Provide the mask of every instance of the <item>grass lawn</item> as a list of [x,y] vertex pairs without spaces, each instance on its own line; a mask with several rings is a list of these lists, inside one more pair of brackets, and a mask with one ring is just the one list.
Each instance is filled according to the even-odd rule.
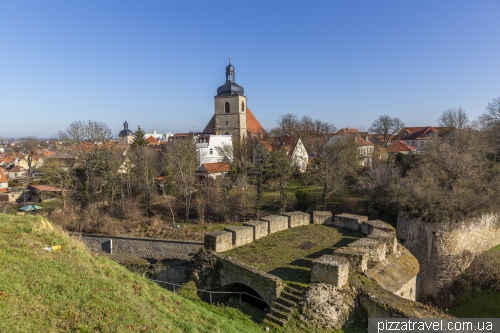
[[362,233],[345,229],[338,229],[332,226],[320,225],[308,225],[289,229],[266,236],[250,244],[236,248],[225,253],[262,271],[264,271],[279,277],[284,280],[308,285],[310,281],[310,270],[312,266],[312,261],[326,254],[332,254],[334,250],[365,236]]
[[[93,256],[83,244],[68,236],[58,228],[47,225],[41,225],[41,216],[16,216],[0,214],[0,290],[0,332],[194,332],[263,332],[263,327],[255,323],[251,317],[232,307],[215,307],[174,294],[139,275],[134,273],[105,257]],[[50,252],[42,248],[51,245],[62,245],[61,250]]]

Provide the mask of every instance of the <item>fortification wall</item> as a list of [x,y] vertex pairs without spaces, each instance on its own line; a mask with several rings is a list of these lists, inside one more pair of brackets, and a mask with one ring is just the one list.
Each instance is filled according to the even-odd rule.
[[[339,214],[334,217],[334,225],[360,231],[368,235],[368,237],[360,239],[344,247],[337,249],[332,256],[328,255],[323,256],[313,262],[311,282],[325,282],[338,287],[343,286],[342,282],[346,281],[348,272],[346,266],[350,266],[354,270],[364,274],[373,279],[384,289],[398,296],[411,300],[415,300],[417,275],[420,267],[416,258],[406,249],[397,243],[396,230],[389,224],[379,220],[368,221],[368,217],[350,214]],[[339,260],[340,257],[345,261]]]
[[260,221],[250,221],[243,223],[242,227],[237,226],[224,228],[224,231],[213,231],[205,234],[204,243],[205,248],[219,253],[231,250],[232,248],[247,244],[273,233],[299,226],[308,225],[312,223],[317,224],[331,224],[332,212],[313,212],[312,215],[298,211],[284,213],[283,215],[271,215],[263,217]]
[[[93,235],[83,234],[77,236],[93,251],[117,254],[131,255],[142,258],[150,258],[158,260],[171,259],[188,260],[203,247],[203,242],[196,242],[169,240],[148,238],[126,237],[99,235]],[[110,246],[112,242],[112,250]]]
[[239,283],[250,287],[254,290],[271,306],[274,301],[279,297],[283,288],[283,284],[281,279],[275,276],[255,269],[255,268],[223,255],[214,253],[217,259],[218,275],[220,278],[220,287],[228,286],[235,283]]
[[471,264],[475,256],[499,244],[500,240],[500,218],[496,215],[485,215],[481,218],[454,223],[427,223],[408,217],[405,213],[400,213],[398,219],[397,235],[400,240],[404,241],[405,246],[419,261],[421,268],[418,276],[417,287],[418,297],[436,296],[442,289],[449,286],[463,270]]

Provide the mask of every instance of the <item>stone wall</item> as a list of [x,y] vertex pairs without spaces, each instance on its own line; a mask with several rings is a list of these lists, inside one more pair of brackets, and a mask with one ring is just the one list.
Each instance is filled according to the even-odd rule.
[[373,279],[384,289],[401,297],[411,300],[416,300],[416,285],[417,275],[420,269],[418,261],[409,251],[397,243],[396,231],[392,226],[385,222],[378,220],[373,220],[369,221],[363,216],[348,214],[342,214],[334,216],[334,225],[342,226],[350,229],[359,230],[368,235],[368,237],[360,239],[344,247],[337,249],[334,254],[346,259],[351,268]]
[[268,222],[264,221],[249,221],[243,223],[244,226],[248,226],[253,228],[253,230],[254,240],[255,240],[259,239],[268,235]]
[[80,236],[75,234],[75,237],[80,238],[92,251],[111,253],[110,242],[112,239],[112,254],[127,254],[142,258],[150,258],[158,260],[173,259],[188,260],[203,247],[203,243],[199,242],[184,241],[131,237],[124,237],[100,235],[92,235],[84,234]]
[[243,263],[239,262],[232,258],[229,258],[221,254],[214,254],[217,259],[217,265],[218,275],[220,278],[220,287],[225,287],[237,283],[245,285],[252,288],[254,290],[264,299],[269,306],[280,296],[283,288],[283,283],[281,279],[273,275],[257,270],[254,268]]
[[319,258],[314,260],[311,272],[311,282],[324,282],[332,285],[336,287],[342,288],[347,282],[348,277],[349,261],[336,253],[333,255],[324,255]]
[[228,227],[224,228],[224,231],[229,231],[232,235],[232,243],[234,247],[235,247],[247,244],[253,242],[254,238],[254,230],[252,227],[248,226],[231,226],[233,227]]
[[312,216],[312,223],[315,224],[332,224],[332,213],[329,211],[313,211]]
[[[252,221],[244,222],[242,226],[227,227],[222,231],[213,231],[205,234],[204,243],[206,249],[218,252],[224,252],[230,250],[235,247],[250,243],[269,234],[285,230],[289,228],[311,224],[311,215],[300,211],[286,213],[282,215],[271,215],[263,217],[260,221]],[[321,212],[324,219],[328,220],[328,214],[331,222],[331,212]]]
[[289,227],[288,221],[288,217],[287,216],[279,215],[270,215],[265,217],[261,218],[262,221],[267,221],[268,223],[268,232],[269,234],[288,229]]
[[450,286],[463,269],[471,264],[475,256],[499,244],[500,240],[500,218],[495,215],[485,215],[481,218],[453,223],[428,223],[408,217],[405,213],[400,213],[398,219],[397,236],[403,241],[405,246],[418,260],[421,267],[417,283],[417,291],[418,297],[434,297],[444,288]]
[[292,228],[298,226],[307,225],[311,223],[311,218],[310,214],[298,211],[294,211],[296,212],[291,212],[285,213],[282,215],[288,217],[288,228]]

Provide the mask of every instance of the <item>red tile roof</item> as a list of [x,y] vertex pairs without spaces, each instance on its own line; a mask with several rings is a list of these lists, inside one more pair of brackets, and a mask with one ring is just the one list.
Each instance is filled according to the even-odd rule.
[[27,189],[32,188],[38,191],[47,191],[58,192],[62,191],[60,188],[52,186],[46,185],[29,185]]
[[249,108],[247,106],[246,110],[247,114],[247,131],[251,134],[262,134],[266,132],[260,123],[256,118]]
[[365,138],[363,138],[358,130],[354,128],[343,128],[334,133],[334,135],[343,135],[351,137],[354,137],[357,145],[360,146],[373,146],[373,143],[369,141],[365,140]]
[[230,168],[228,163],[224,162],[217,162],[213,163],[205,163],[202,165],[208,173],[212,173],[229,172],[229,170]]
[[414,151],[418,150],[414,147],[400,140],[397,140],[397,141],[387,147],[387,151],[391,153],[396,153],[406,151]]
[[0,170],[0,183],[8,182],[8,180],[6,176],[5,175],[4,171],[1,168]]
[[159,143],[160,139],[154,138],[153,136],[149,136],[146,140],[148,143],[148,144],[152,146],[160,144]]
[[397,134],[397,139],[410,140],[428,140],[433,139],[432,133],[435,133],[435,135],[439,135],[440,132],[446,129],[446,127],[440,127],[426,126],[424,127],[405,127]]

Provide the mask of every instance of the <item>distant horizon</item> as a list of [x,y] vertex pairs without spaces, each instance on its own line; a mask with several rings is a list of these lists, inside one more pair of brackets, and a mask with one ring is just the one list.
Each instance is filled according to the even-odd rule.
[[305,115],[342,127],[366,129],[381,115],[401,118],[407,126],[435,126],[441,113],[449,108],[463,107],[472,121],[485,111],[487,104],[500,95],[500,45],[494,42],[500,29],[500,2],[495,0],[475,2],[457,0],[396,2],[387,0],[350,2],[318,1],[313,3],[233,2],[218,0],[208,3],[158,2],[138,3],[113,0],[76,2],[57,0],[46,2],[27,0],[22,2],[0,1],[0,43],[5,51],[0,53],[0,112],[4,118],[0,125],[0,136],[9,137],[35,136],[48,138],[77,120],[94,120],[106,123],[117,136],[126,119],[134,132],[139,124],[145,131],[170,132],[202,131],[213,115],[213,98],[225,79],[224,71],[231,55],[237,83],[244,88],[249,107],[266,130],[275,127],[281,114],[294,114],[300,118]]

